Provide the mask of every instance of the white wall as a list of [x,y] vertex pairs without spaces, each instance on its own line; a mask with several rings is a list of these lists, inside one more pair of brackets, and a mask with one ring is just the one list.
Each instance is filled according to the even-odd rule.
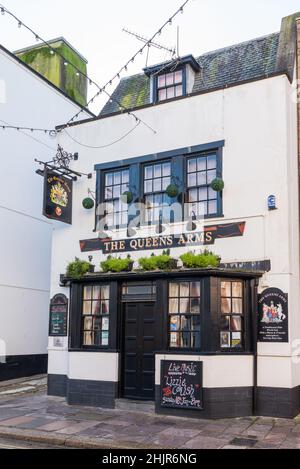
[[[142,124],[123,141],[104,149],[88,149],[70,141],[66,134],[61,134],[60,141],[63,145],[70,144],[71,151],[80,151],[80,158],[76,166],[81,171],[90,172],[96,164],[162,152],[222,140],[226,140],[223,155],[223,175],[225,182],[223,197],[224,219],[209,220],[209,223],[224,223],[234,221],[247,221],[244,237],[216,240],[213,250],[221,256],[223,261],[247,261],[271,259],[272,269],[260,282],[260,291],[268,286],[277,287],[289,294],[290,344],[259,344],[259,363],[264,371],[264,379],[259,371],[259,385],[265,386],[267,382],[280,388],[300,385],[300,376],[297,366],[291,364],[292,340],[300,335],[299,312],[299,252],[296,129],[296,106],[291,99],[291,86],[286,76],[279,76],[247,84],[139,110],[137,114],[157,131],[155,135]],[[67,262],[77,256],[87,259],[89,253],[80,253],[79,240],[93,238],[94,212],[82,209],[81,201],[88,194],[88,188],[95,190],[95,176],[92,181],[82,180],[76,186],[73,215],[74,222],[72,227],[58,227],[54,233],[52,263],[52,292],[56,291],[59,273],[64,273]],[[134,126],[134,121],[126,115],[117,115],[71,128],[67,131],[79,142],[94,146],[107,144],[118,139]],[[289,366],[285,373],[279,374],[275,383],[272,377],[278,358],[288,357]],[[276,195],[278,211],[268,212],[267,197],[272,194]],[[263,357],[273,357],[269,380]],[[101,253],[93,253],[93,263],[99,265]],[[183,249],[172,249],[172,254],[178,257]]]
[[[34,162],[35,158],[45,161],[52,159],[56,152],[56,140],[42,133],[20,132],[9,130],[4,130],[0,129],[0,165],[1,171],[0,194],[0,339],[5,341],[7,355],[47,354],[48,317],[49,311],[50,285],[51,241],[53,225],[42,215],[43,191],[43,179],[34,173],[38,167]],[[67,120],[79,110],[78,106],[0,49],[0,125],[6,125],[2,121],[15,125],[51,129]]]

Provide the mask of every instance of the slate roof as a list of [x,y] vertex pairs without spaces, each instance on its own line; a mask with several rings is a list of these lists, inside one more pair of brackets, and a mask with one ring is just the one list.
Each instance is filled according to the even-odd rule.
[[[283,19],[280,32],[207,53],[195,58],[201,67],[201,71],[196,74],[194,86],[192,93],[207,92],[212,90],[234,85],[248,81],[257,80],[275,74],[286,73],[292,81],[296,50],[296,33],[295,18],[300,17],[300,12]],[[112,96],[127,109],[134,109],[150,104],[150,79],[143,73],[122,79]],[[99,116],[120,112],[118,104],[113,101],[106,103]]]

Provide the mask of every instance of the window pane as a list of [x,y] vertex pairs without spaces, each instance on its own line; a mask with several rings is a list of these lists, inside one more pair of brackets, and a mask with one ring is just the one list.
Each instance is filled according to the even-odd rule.
[[200,298],[194,298],[190,300],[190,310],[191,314],[199,314],[200,310]]
[[90,300],[92,296],[92,287],[90,286],[86,286],[88,287],[84,287],[84,294],[83,296],[84,300]]
[[108,331],[109,329],[109,318],[107,317],[103,317],[102,320],[102,330],[104,331]]
[[165,176],[170,176],[171,172],[171,165],[170,163],[166,163],[162,165],[162,176],[167,177]]
[[173,87],[169,87],[171,88],[167,88],[167,99],[171,99],[175,97],[175,88]]
[[188,173],[192,172],[196,172],[197,170],[197,160],[195,159],[189,159],[188,162]]
[[207,169],[215,169],[216,167],[216,155],[209,155],[207,158]]
[[166,83],[166,78],[164,73],[163,75],[159,76],[158,79],[158,87],[160,88],[165,87]]
[[176,71],[174,75],[174,79],[175,83],[181,83],[183,78],[182,74],[182,70],[178,70],[180,71]]
[[159,164],[154,166],[154,172],[153,177],[156,178],[160,178],[162,175],[162,166]]
[[231,282],[221,282],[221,296],[224,297],[231,297]]
[[121,173],[119,172],[115,172],[114,175],[114,185],[118,185],[121,184]]
[[105,178],[105,182],[106,186],[112,186],[113,184],[113,173],[110,173],[106,174]]
[[200,185],[206,185],[207,183],[207,173],[205,172],[199,172],[198,175],[197,180],[197,184]]
[[200,282],[191,282],[190,285],[190,296],[193,297],[200,297]]
[[160,192],[162,189],[162,181],[159,177],[159,179],[154,179],[153,182],[153,191],[156,192]]
[[105,199],[108,200],[112,198],[113,192],[113,188],[111,187],[107,187],[105,190]]
[[121,188],[118,184],[117,186],[114,186],[113,189],[113,197],[115,198],[119,198],[121,195]]
[[169,286],[169,296],[172,297],[178,297],[179,295],[179,285],[176,283],[170,283]]
[[176,97],[184,95],[183,94],[183,88],[180,84],[180,86],[176,86],[175,91]]
[[100,314],[100,310],[101,304],[100,300],[98,301],[93,301],[92,306],[92,314],[94,315],[98,315]]
[[206,201],[208,197],[207,190],[206,186],[205,188],[199,188],[198,193],[199,201]]
[[242,317],[240,316],[232,316],[231,319],[230,329],[233,331],[241,331],[242,329]]
[[169,73],[167,74],[166,75],[166,86],[172,85],[174,82],[174,75],[173,73]]
[[242,282],[233,282],[232,285],[232,295],[233,297],[237,297],[241,298],[242,296],[242,292],[243,288],[242,287]]
[[240,348],[242,345],[242,336],[241,332],[234,332],[232,333],[231,342],[231,346],[234,348]]
[[222,298],[221,301],[221,313],[224,314],[230,314],[231,312],[231,299],[229,298]]
[[169,312],[170,314],[174,314],[179,313],[179,304],[177,299],[170,299],[169,302]]
[[213,200],[208,203],[208,214],[212,215],[217,213],[217,200]]
[[129,181],[129,170],[126,170],[122,172],[122,183],[125,184],[123,183],[128,183]]
[[196,315],[191,318],[192,321],[191,328],[194,331],[200,331],[201,329],[201,320],[200,315]]
[[197,173],[192,173],[188,175],[188,187],[192,187],[197,185]]
[[83,344],[88,346],[90,345],[94,345],[94,333],[92,332],[84,332],[83,343]]
[[93,289],[93,299],[96,300],[101,299],[101,287],[99,286],[94,286]]
[[217,175],[216,174],[216,170],[211,170],[207,172],[207,183],[210,184],[211,184],[211,182],[215,179]]
[[161,89],[163,90],[159,90],[158,97],[159,101],[162,101],[167,99],[167,94],[166,89]]
[[151,179],[153,176],[153,167],[151,166],[146,166],[144,170],[145,178],[146,179]]
[[230,332],[221,332],[220,335],[220,342],[221,348],[230,348],[231,344],[230,337]]
[[200,332],[195,332],[191,334],[191,347],[194,348],[200,348],[201,346],[201,337]]
[[144,192],[147,193],[151,193],[152,191],[153,184],[151,183],[154,181],[150,180],[146,180],[144,186]]
[[91,302],[89,301],[84,301],[83,306],[83,315],[90,315],[91,313]]
[[170,335],[170,347],[171,347],[175,348],[180,346],[179,335],[179,333],[177,333],[171,332]]
[[229,331],[230,329],[230,316],[222,316],[221,319],[221,330],[224,331]]
[[183,348],[190,348],[191,346],[191,333],[189,332],[183,332],[179,334],[180,340],[180,346]]
[[102,344],[100,345],[104,346],[108,346],[109,344],[109,334],[106,330],[105,332],[102,332]]
[[191,317],[189,316],[181,316],[181,329],[183,332],[186,331],[191,331],[192,327],[191,326]]
[[190,311],[190,307],[189,299],[187,298],[181,298],[180,301],[180,313],[189,313]]
[[181,330],[180,329],[180,316],[171,316],[170,319],[170,331],[172,332]]
[[169,186],[171,182],[171,178],[170,177],[166,177],[162,179],[162,190],[166,190],[168,186]]
[[84,320],[84,329],[87,330],[92,330],[93,324],[92,317],[86,317]]
[[109,301],[105,301],[107,300],[101,302],[101,314],[108,314],[109,312]]
[[201,157],[197,159],[197,170],[200,171],[206,171],[207,168],[206,157]]
[[180,283],[180,296],[183,297],[189,297],[189,282],[184,282]]
[[232,301],[232,313],[242,314],[243,312],[243,304],[242,299],[237,299],[233,298]]

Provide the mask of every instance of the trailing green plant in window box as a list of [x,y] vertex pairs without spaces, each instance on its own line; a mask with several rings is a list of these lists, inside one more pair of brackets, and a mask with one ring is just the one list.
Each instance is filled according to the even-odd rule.
[[80,259],[76,257],[75,260],[69,263],[66,270],[66,277],[74,279],[79,279],[83,277],[86,273],[95,271],[94,270],[94,266],[89,262]]
[[178,261],[170,256],[169,251],[164,251],[162,255],[156,255],[153,253],[150,257],[144,258],[139,259],[139,264],[141,268],[145,271],[165,270],[169,270],[176,269],[177,267],[177,263]]
[[133,261],[129,255],[126,259],[119,258],[113,258],[112,256],[108,256],[107,260],[101,262],[101,267],[102,271],[106,273],[109,272],[128,272],[132,270],[133,268]]
[[191,252],[186,253],[181,256],[180,257],[183,263],[184,267],[189,268],[202,268],[215,267],[219,267],[220,263],[220,257],[213,253],[205,249],[202,253],[198,254]]

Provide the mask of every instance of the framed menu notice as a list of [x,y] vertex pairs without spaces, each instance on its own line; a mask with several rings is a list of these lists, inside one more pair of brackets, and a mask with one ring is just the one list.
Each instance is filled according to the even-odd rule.
[[203,410],[203,363],[197,361],[193,362],[189,361],[161,361],[161,392],[160,403],[162,407]]
[[53,297],[50,303],[50,307],[49,330],[49,336],[54,337],[62,337],[67,336],[67,329],[68,307],[68,300],[66,296],[62,294],[58,294]]

